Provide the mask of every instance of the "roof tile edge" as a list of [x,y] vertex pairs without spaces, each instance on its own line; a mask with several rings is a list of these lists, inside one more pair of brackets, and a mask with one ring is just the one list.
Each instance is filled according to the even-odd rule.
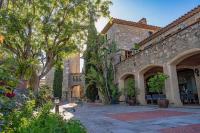
[[173,21],[169,24],[166,26],[162,28],[157,32],[153,34],[147,38],[143,40],[140,42],[138,43],[141,45],[143,45],[152,40],[158,36],[164,33],[177,25],[181,23],[187,19],[191,17],[200,12],[200,5],[198,5],[198,6],[194,8],[182,16],[177,19]]
[[136,27],[145,29],[154,30],[155,31],[160,29],[160,27],[146,24],[141,23],[137,22],[129,21],[116,18],[114,18],[112,17],[106,25],[101,32],[101,34],[105,34],[110,28],[114,23],[119,24],[131,26],[135,26]]

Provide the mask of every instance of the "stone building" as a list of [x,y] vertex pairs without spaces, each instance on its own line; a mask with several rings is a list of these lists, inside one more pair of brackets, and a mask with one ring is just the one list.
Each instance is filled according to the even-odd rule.
[[[80,68],[80,56],[81,55],[77,54],[70,57],[65,60],[64,61],[63,78],[63,80],[62,85],[63,83],[62,90],[62,99],[65,100],[69,100],[78,99],[82,97],[83,95],[83,89],[82,78]],[[55,69],[54,68],[47,74],[46,79],[46,85],[53,87],[54,73]]]
[[[177,106],[181,106],[187,104],[200,104],[200,5],[184,15],[179,18],[163,28],[160,28],[156,26],[152,26],[147,24],[147,20],[144,18],[138,22],[134,22],[117,19],[113,18],[105,27],[102,32],[102,33],[106,35],[109,40],[115,41],[118,48],[120,52],[116,53],[115,65],[116,69],[116,83],[118,84],[119,88],[123,88],[125,83],[128,78],[134,78],[136,85],[138,89],[137,101],[143,105],[147,104],[146,95],[152,95],[148,90],[147,82],[149,78],[156,74],[158,72],[162,72],[169,76],[169,77],[165,83],[165,88],[163,91],[163,93],[169,101],[171,105]],[[136,44],[139,46],[137,50],[134,48]]]

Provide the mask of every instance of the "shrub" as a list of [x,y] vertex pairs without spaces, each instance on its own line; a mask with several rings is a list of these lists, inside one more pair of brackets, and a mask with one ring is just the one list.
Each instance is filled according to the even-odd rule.
[[86,88],[86,97],[93,102],[97,99],[98,93],[98,89],[94,86],[90,86]]
[[152,92],[156,92],[160,94],[161,93],[163,88],[164,88],[165,82],[165,81],[168,77],[168,76],[162,73],[157,73],[157,74],[150,78],[147,84],[148,84],[150,92],[151,91]]
[[53,92],[51,88],[45,85],[44,85],[40,87],[38,94],[37,94],[35,99],[36,101],[36,106],[39,107],[47,103],[52,100],[53,95],[52,92]]
[[42,106],[41,110],[39,110],[37,114],[33,114],[35,105],[34,101],[28,101],[23,107],[23,108],[16,110],[7,118],[7,124],[6,122],[3,129],[3,133],[86,133],[86,129],[85,128],[79,121],[75,120],[71,120],[67,121],[62,118],[59,114],[55,114],[49,111],[52,107],[52,103],[48,103]]
[[112,102],[117,103],[119,100],[119,96],[120,98],[121,93],[119,89],[116,85],[112,85],[111,88],[111,92]]
[[63,68],[61,67],[57,67],[54,73],[53,89],[53,91],[54,97],[58,97],[61,98],[62,96],[62,89],[63,75]]
[[136,96],[136,92],[135,81],[133,79],[129,78],[128,80],[127,78],[127,81],[125,85],[125,88],[123,89],[126,97],[129,99],[131,99]]

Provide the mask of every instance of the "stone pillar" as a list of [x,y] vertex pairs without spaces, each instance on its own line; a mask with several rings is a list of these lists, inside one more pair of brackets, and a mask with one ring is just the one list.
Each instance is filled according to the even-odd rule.
[[64,62],[63,76],[62,91],[62,99],[63,101],[68,100],[68,96],[70,92],[68,91],[70,91],[69,88],[69,62],[70,61],[66,60]]
[[181,103],[180,96],[178,82],[177,72],[176,67],[175,65],[171,65],[167,64],[168,65],[164,65],[163,70],[164,68],[164,73],[170,77],[166,80],[165,85],[166,96],[169,101],[170,104],[177,106],[182,106],[182,101]]
[[55,69],[56,68],[52,68],[48,73],[46,76],[45,83],[48,87],[53,88],[54,75]]
[[135,78],[136,87],[138,92],[136,93],[138,93],[137,97],[137,101],[142,105],[146,105],[147,104],[145,98],[145,90],[144,79],[144,75],[141,73],[136,73]]
[[120,79],[118,83],[120,83],[118,85],[119,89],[122,93],[123,94],[119,97],[119,101],[125,101],[125,97],[123,93],[123,90],[121,89],[124,89],[124,80]]
[[[197,90],[199,102],[200,104],[200,76],[197,76],[196,72],[195,74],[194,72],[195,77]],[[200,67],[196,68],[199,70],[199,75],[200,73]]]

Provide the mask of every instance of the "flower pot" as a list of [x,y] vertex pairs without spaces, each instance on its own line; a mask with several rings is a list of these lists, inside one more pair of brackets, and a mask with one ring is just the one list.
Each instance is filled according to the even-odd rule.
[[161,108],[168,108],[169,102],[169,100],[165,99],[159,99],[158,102],[158,106]]
[[136,99],[134,98],[132,99],[128,99],[127,102],[130,106],[136,105]]

